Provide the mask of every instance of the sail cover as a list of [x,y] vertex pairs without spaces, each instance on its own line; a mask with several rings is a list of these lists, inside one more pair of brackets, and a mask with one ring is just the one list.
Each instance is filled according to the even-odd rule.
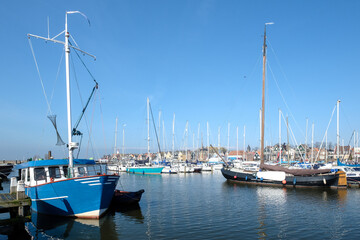
[[260,168],[265,170],[272,171],[282,171],[286,173],[291,174],[295,176],[307,176],[319,174],[323,173],[327,173],[331,172],[331,169],[289,169],[278,165],[274,165],[260,164]]
[[57,129],[56,120],[56,115],[48,115],[48,117],[52,123],[56,131],[57,137],[57,141],[56,145],[59,145],[60,146],[65,144],[60,135]]

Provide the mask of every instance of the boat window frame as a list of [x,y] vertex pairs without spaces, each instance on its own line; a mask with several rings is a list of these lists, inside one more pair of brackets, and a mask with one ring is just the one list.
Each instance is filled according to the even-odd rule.
[[[45,167],[35,167],[34,170],[34,180],[37,181],[44,181],[46,182],[47,180],[46,171]],[[43,170],[43,173],[38,173],[37,170]],[[41,178],[38,178],[38,176],[41,176]]]
[[62,169],[64,178],[68,178],[68,166],[62,166]]
[[21,170],[21,180],[25,182],[26,176],[26,169],[25,168]]
[[[61,178],[61,175],[60,166],[49,166],[48,169],[48,171],[50,179],[53,178],[53,179],[57,179]],[[52,169],[55,169],[55,175],[53,174]],[[58,172],[56,172],[56,169],[58,169]]]

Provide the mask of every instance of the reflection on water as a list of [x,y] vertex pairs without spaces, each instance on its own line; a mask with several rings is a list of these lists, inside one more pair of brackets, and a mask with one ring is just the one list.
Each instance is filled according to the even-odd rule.
[[357,223],[360,206],[360,189],[338,189],[280,188],[265,186],[244,185],[226,181],[221,174],[215,172],[207,174],[180,174],[157,176],[122,174],[120,188],[131,191],[146,189],[139,204],[127,209],[117,208],[110,210],[108,214],[99,220],[87,220],[33,216],[32,223],[27,223],[27,229],[34,239],[171,239],[319,239],[360,239],[360,227]]
[[139,223],[143,223],[144,216],[143,216],[139,204],[124,208],[111,209],[106,215],[99,219],[84,219],[74,218],[56,217],[42,214],[34,213],[31,214],[31,222],[25,223],[25,228],[32,237],[34,239],[47,239],[51,238],[66,239],[119,239],[119,234],[116,230],[116,223],[114,220],[114,216],[117,212],[122,214],[130,220],[134,220]]

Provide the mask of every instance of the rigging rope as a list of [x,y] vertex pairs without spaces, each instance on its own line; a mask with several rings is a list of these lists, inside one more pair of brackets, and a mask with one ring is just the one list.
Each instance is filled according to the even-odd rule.
[[155,135],[156,135],[157,143],[160,155],[161,155],[161,150],[158,137],[157,133],[154,119],[151,106],[150,102],[149,101],[149,106],[152,119],[154,127]]
[[[297,142],[294,134],[290,125],[289,123],[288,125],[291,135],[292,139],[297,147],[298,150],[300,154],[301,159],[304,161],[306,160],[302,157],[301,151]],[[286,121],[285,117],[281,111],[281,115],[284,121]],[[281,145],[280,147],[280,152],[281,150]],[[289,151],[288,148],[287,151]],[[288,161],[289,163],[289,158]]]
[[325,137],[326,136],[331,122],[336,108],[337,107],[336,104],[334,108],[330,119],[326,130],[323,138],[321,143],[319,151],[315,159],[316,162],[319,156],[320,152],[320,151],[322,147]]
[[48,112],[52,115],[50,104],[47,97],[43,82],[40,72],[36,58],[33,48],[30,37],[28,39],[31,50],[35,63],[38,74],[41,84],[43,92],[48,108]]
[[[295,96],[295,94],[292,88],[291,87],[291,86],[288,79],[278,58],[268,38],[267,41],[270,46],[270,48],[272,51],[278,64],[283,75],[285,79],[289,84],[290,88],[292,92],[292,95]],[[304,138],[304,134],[302,130],[299,126],[299,125],[296,120],[294,116],[288,107],[286,103],[286,105],[295,123],[303,136]],[[273,72],[272,74],[274,75]]]

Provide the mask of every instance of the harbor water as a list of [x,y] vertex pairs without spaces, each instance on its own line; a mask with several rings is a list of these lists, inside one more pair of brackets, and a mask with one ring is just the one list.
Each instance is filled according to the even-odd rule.
[[[212,173],[202,173],[163,175],[137,175],[126,173],[121,173],[118,189],[130,191],[145,190],[138,208],[126,209],[114,209],[99,220],[72,219],[44,216],[32,214],[32,221],[24,224],[25,235],[21,235],[21,239],[47,239],[51,238],[60,239],[314,239],[360,239],[360,227],[358,223],[360,208],[360,189],[323,189],[279,188],[260,186],[251,186],[228,182],[219,171]],[[4,182],[4,191],[8,191],[8,183]],[[0,239],[7,239],[10,235],[0,235]]]

